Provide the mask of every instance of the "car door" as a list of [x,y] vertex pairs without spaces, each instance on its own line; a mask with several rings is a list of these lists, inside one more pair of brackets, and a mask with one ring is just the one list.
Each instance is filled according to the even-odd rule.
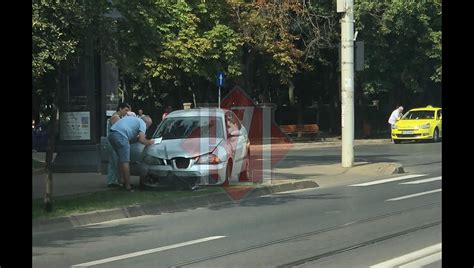
[[437,118],[439,121],[439,134],[441,138],[442,136],[442,111],[441,109],[437,111]]
[[227,111],[225,114],[225,123],[226,133],[227,137],[226,137],[228,145],[230,146],[230,153],[231,155],[235,162],[235,151],[237,144],[237,140],[236,136],[231,136],[231,132],[234,128],[232,115],[230,111]]
[[237,136],[230,137],[233,150],[233,155],[234,163],[232,172],[232,176],[239,174],[242,170],[243,166],[243,161],[245,157],[247,152],[246,147],[248,136],[247,132],[236,115],[231,111],[229,111],[227,116],[229,117],[239,132],[239,135]]
[[241,160],[245,157],[247,152],[246,151],[247,146],[246,146],[248,138],[248,134],[245,128],[242,124],[241,122],[236,115],[232,112],[233,118],[237,125],[240,132],[240,136],[239,134],[238,139],[236,150],[237,159]]

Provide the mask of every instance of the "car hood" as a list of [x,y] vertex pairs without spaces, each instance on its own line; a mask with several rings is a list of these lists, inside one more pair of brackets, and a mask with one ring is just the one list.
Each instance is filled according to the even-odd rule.
[[416,128],[420,126],[421,125],[429,123],[433,123],[435,122],[431,119],[420,119],[418,120],[399,120],[396,124],[397,128]]
[[181,157],[190,158],[198,156],[212,152],[219,144],[223,142],[223,138],[211,138],[207,139],[197,138],[190,138],[188,139],[178,139],[162,140],[161,143],[152,145],[147,147],[145,154],[148,155],[164,159],[171,159],[177,157]]

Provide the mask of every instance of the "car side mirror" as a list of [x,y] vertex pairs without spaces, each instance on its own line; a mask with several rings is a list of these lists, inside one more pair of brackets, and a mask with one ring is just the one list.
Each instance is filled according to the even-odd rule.
[[441,115],[439,119],[442,120],[442,116]]

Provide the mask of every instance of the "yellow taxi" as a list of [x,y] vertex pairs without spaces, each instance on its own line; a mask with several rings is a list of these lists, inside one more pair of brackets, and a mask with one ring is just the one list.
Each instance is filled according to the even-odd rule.
[[404,140],[430,140],[437,143],[442,137],[442,108],[429,106],[422,108],[411,109],[398,120],[392,128],[391,133],[392,140],[397,144]]

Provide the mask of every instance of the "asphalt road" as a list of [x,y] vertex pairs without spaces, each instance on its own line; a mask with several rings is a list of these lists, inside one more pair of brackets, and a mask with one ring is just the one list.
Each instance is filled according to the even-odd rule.
[[[296,192],[275,194],[233,204],[162,215],[140,217],[114,221],[55,232],[33,233],[33,267],[42,267],[180,267],[368,267],[376,265],[387,266],[387,261],[397,265],[416,265],[428,267],[440,267],[441,219],[441,143],[424,143],[420,144],[389,144],[355,146],[356,161],[377,161],[400,162],[404,164],[408,173],[371,179],[359,178],[349,183]],[[304,168],[305,163],[330,163],[340,161],[340,147],[313,148],[303,147],[288,154],[278,165],[299,165]]]
[[[397,162],[403,164],[407,172],[422,172],[437,167],[441,170],[441,151],[442,143],[404,143],[395,145],[391,143],[384,143],[373,145],[358,145],[354,146],[354,158],[355,162]],[[287,154],[283,158],[276,166],[282,168],[288,167],[303,166],[316,162],[319,164],[332,164],[341,162],[341,147],[334,146],[326,147],[319,147],[308,144],[296,144],[292,150]]]

